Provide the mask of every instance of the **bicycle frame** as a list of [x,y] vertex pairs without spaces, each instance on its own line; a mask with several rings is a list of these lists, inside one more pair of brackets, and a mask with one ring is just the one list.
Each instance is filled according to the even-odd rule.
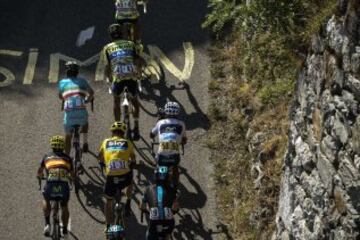
[[129,92],[126,86],[123,93],[123,100],[121,104],[121,105],[123,108],[123,121],[126,125],[127,128],[126,133],[125,135],[127,139],[130,139],[131,137],[131,133],[130,116],[129,109],[134,110],[132,109],[133,107],[131,102],[132,100],[132,96]]
[[[122,196],[122,192],[118,190],[115,196],[114,212],[114,223],[115,225],[120,226],[126,231],[125,228],[124,205],[121,201]],[[116,240],[121,240],[126,238],[123,237],[119,237],[121,238],[116,238]],[[107,236],[107,239],[109,239],[109,236]]]

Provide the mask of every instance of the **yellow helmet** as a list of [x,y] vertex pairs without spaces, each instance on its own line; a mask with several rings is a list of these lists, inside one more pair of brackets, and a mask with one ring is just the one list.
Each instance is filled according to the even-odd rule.
[[125,123],[118,121],[115,122],[111,125],[110,130],[113,131],[119,130],[123,132],[124,133],[125,133],[127,128]]
[[50,138],[50,145],[52,149],[55,149],[64,150],[65,146],[65,140],[63,136],[59,135],[56,135]]

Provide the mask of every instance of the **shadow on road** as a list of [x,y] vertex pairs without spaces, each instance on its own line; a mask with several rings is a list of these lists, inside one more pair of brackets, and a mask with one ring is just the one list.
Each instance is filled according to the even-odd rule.
[[[198,103],[190,88],[190,85],[184,81],[179,83],[178,86],[168,84],[164,78],[164,74],[157,83],[152,83],[149,81],[143,81],[142,86],[146,93],[141,96],[143,100],[154,101],[157,108],[164,107],[167,101],[174,101],[179,103],[182,110],[180,114],[179,119],[184,120],[187,130],[192,130],[197,128],[201,128],[207,130],[210,128],[210,122],[206,114],[203,112]],[[186,109],[179,100],[175,97],[173,93],[175,91],[185,91],[188,97],[189,104],[190,102],[196,111],[188,115],[186,112]],[[145,107],[141,106],[142,110],[149,115],[156,118],[157,112],[153,113],[149,112]]]

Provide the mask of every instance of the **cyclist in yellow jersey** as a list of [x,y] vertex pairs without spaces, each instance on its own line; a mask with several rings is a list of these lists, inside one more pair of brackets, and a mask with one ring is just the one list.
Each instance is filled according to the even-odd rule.
[[102,56],[106,61],[106,74],[111,84],[111,92],[114,98],[114,115],[115,121],[120,121],[121,117],[120,96],[126,87],[132,96],[130,99],[134,108],[133,115],[134,122],[133,137],[134,141],[139,139],[139,126],[138,122],[139,114],[139,104],[137,96],[138,94],[138,85],[137,80],[141,75],[141,69],[143,61],[135,49],[135,44],[131,41],[126,40],[127,31],[121,28],[120,24],[113,24],[109,26],[109,32],[112,42],[103,47]]
[[105,168],[106,181],[104,191],[106,200],[105,207],[106,227],[108,228],[113,222],[112,216],[113,208],[112,202],[118,190],[122,191],[122,189],[126,188],[126,195],[125,214],[129,216],[130,210],[130,204],[132,189],[132,178],[133,180],[132,168],[136,162],[133,144],[128,140],[123,138],[126,131],[126,124],[122,122],[114,122],[111,127],[112,137],[106,139],[102,142],[99,153],[98,158],[100,165]]

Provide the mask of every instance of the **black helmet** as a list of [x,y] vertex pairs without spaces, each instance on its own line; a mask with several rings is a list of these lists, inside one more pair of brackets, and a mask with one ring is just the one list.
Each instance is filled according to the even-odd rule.
[[120,25],[116,23],[115,24],[111,24],[108,29],[109,34],[112,40],[113,39],[117,39],[121,38],[122,34],[122,29]]
[[155,181],[158,183],[163,182],[167,182],[169,177],[168,167],[162,166],[160,166],[156,168],[154,172],[155,177]]
[[66,72],[68,76],[77,76],[77,75],[79,71],[79,66],[76,61],[67,61],[65,64]]

